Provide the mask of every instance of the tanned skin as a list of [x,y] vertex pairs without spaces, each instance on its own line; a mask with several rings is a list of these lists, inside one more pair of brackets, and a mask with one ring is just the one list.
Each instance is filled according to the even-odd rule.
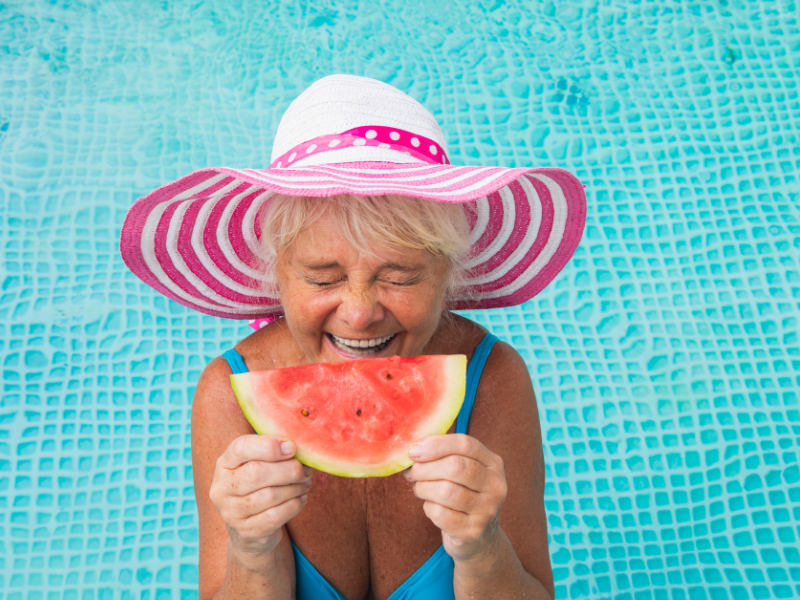
[[[211,495],[221,504],[220,472],[214,490],[215,471],[228,468],[217,463],[223,455],[230,459],[233,440],[256,433],[242,414],[230,385],[230,367],[218,357],[206,367],[197,385],[192,412],[192,454],[200,533],[200,598],[291,599],[295,593],[295,568],[290,539],[329,583],[348,600],[385,600],[443,544],[456,562],[454,585],[457,599],[552,598],[554,589],[544,507],[544,465],[538,411],[528,369],[516,350],[500,341],[492,349],[481,377],[467,435],[436,436],[423,441],[423,455],[412,468],[385,478],[350,479],[313,471],[307,490],[302,466],[293,458],[277,458],[279,440],[257,439],[266,469],[275,467],[269,461],[282,462],[285,473],[291,472],[293,504],[281,505],[295,515],[269,539],[274,541],[269,552],[246,552],[238,535],[233,539]],[[385,263],[366,262],[337,244],[335,231],[317,230],[317,249],[307,243],[297,262],[317,254],[337,257],[338,271],[314,272],[310,280],[287,259],[282,286],[296,302],[284,301],[288,316],[252,334],[235,346],[251,372],[338,359],[325,333],[360,339],[399,333],[392,354],[465,354],[469,358],[487,331],[467,319],[444,311],[443,291],[432,284],[443,280],[435,265],[420,278],[408,280],[402,269],[385,275]],[[419,281],[432,283],[430,290],[413,290]],[[422,312],[414,302],[416,292],[428,309]],[[452,483],[459,478],[468,485]],[[297,499],[307,493],[306,503]]]

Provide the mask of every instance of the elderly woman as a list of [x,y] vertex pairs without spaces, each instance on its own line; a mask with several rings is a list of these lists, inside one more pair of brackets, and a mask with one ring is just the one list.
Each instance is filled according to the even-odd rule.
[[[260,318],[260,328],[207,366],[197,385],[192,409],[192,453],[200,532],[200,598],[393,600],[554,597],[543,500],[544,466],[537,409],[528,369],[516,351],[473,322],[449,311],[509,306],[525,302],[550,282],[572,256],[583,230],[586,200],[578,180],[564,170],[452,166],[447,159],[443,136],[432,116],[420,104],[389,85],[361,77],[331,76],[318,81],[293,102],[280,123],[269,170],[204,169],[157,190],[134,204],[123,226],[121,249],[127,264],[143,280],[174,300],[207,314],[231,318]],[[231,388],[230,373],[375,357],[462,354],[469,359],[467,394],[460,414],[448,433],[419,440],[408,449],[414,466],[388,478],[349,479],[314,471],[294,458],[293,440],[257,435],[244,417]]]

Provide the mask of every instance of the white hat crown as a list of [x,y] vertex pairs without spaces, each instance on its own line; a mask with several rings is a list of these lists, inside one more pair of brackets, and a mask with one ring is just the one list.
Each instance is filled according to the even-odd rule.
[[[315,82],[291,103],[280,121],[273,145],[271,162],[297,146],[320,136],[336,135],[357,127],[378,126],[397,128],[431,139],[447,151],[444,136],[435,118],[424,106],[403,92],[388,84],[374,79],[351,75],[337,74],[325,77]],[[370,146],[351,146],[309,156],[294,162],[292,166],[307,166],[315,164],[378,161],[401,163],[420,163],[420,159],[393,149]]]

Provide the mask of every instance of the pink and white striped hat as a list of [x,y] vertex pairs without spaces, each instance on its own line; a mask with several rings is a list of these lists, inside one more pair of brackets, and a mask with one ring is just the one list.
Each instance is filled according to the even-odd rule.
[[513,168],[451,165],[448,161],[444,136],[433,116],[418,102],[392,86],[372,79],[347,75],[332,75],[317,81],[292,102],[279,123],[269,169],[204,168],[139,198],[128,211],[121,233],[121,254],[127,266],[143,281],[175,301],[206,314],[235,319],[249,319],[257,327],[283,314],[278,299],[263,290],[264,275],[258,269],[263,253],[260,244],[260,216],[273,194],[323,197],[345,193],[368,195],[400,194],[441,202],[472,202],[470,214],[472,254],[468,264],[467,293],[452,300],[454,309],[496,308],[520,304],[535,296],[558,274],[572,256],[581,239],[585,223],[586,199],[582,184],[570,172],[557,168]]

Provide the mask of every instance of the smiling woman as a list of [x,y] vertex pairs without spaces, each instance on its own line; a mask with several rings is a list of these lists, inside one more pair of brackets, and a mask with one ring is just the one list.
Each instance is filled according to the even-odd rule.
[[[301,230],[291,245],[278,255],[276,273],[281,299],[293,338],[311,362],[398,355],[413,356],[422,354],[438,325],[445,306],[446,285],[451,268],[448,257],[418,248],[393,249],[383,240],[375,239],[369,253],[363,253],[350,243],[346,225],[334,216],[336,212],[325,211],[319,219]],[[396,230],[385,238],[400,237]],[[375,343],[388,337],[380,346]],[[374,229],[374,224],[363,229]]]
[[[478,325],[449,311],[454,308],[490,308],[524,303],[545,287],[568,261],[579,243],[585,220],[585,195],[576,177],[560,169],[451,166],[441,131],[430,113],[403,92],[375,80],[341,75],[322,78],[292,103],[280,123],[269,170],[204,169],[156,190],[133,205],[123,226],[121,246],[126,263],[142,279],[172,299],[205,313],[230,318],[263,318],[272,321],[208,364],[197,385],[192,408],[192,454],[200,529],[200,598],[375,600],[550,598],[554,594],[543,499],[544,474],[538,411],[527,367],[517,353]],[[447,434],[418,440],[407,451],[416,464],[402,473],[379,478],[351,479],[314,472],[297,461],[292,440],[254,434],[231,389],[230,374],[380,356],[467,355],[467,390],[460,413]]]

